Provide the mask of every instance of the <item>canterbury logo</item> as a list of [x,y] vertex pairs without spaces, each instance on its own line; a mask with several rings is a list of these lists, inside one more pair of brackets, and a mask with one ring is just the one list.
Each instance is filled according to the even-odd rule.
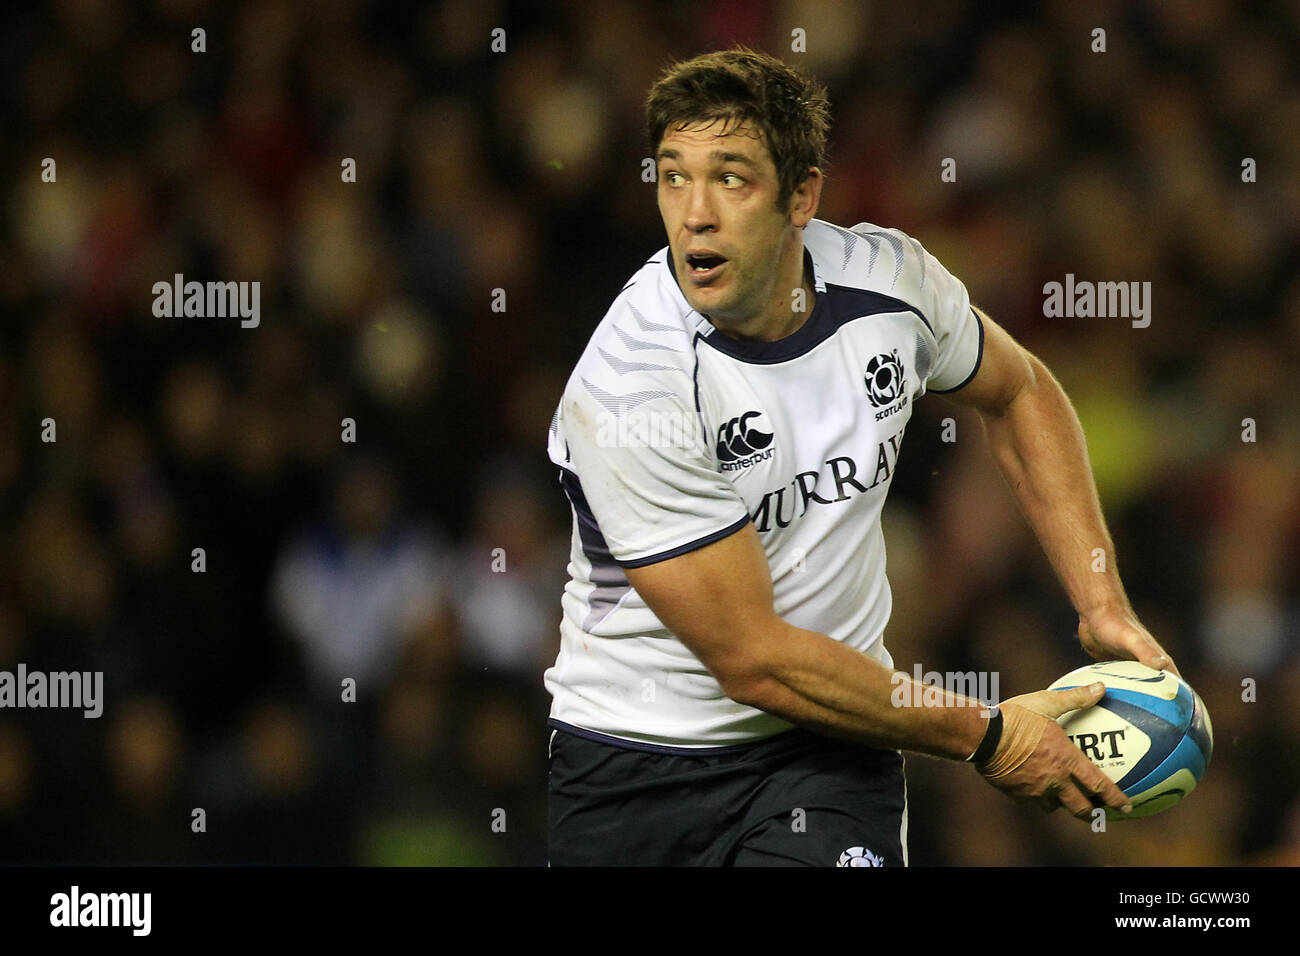
[[749,411],[724,423],[718,430],[717,455],[720,462],[731,462],[762,451],[772,444],[773,433],[760,430],[756,425],[763,423],[750,424],[756,419],[762,419],[762,413],[758,411]]

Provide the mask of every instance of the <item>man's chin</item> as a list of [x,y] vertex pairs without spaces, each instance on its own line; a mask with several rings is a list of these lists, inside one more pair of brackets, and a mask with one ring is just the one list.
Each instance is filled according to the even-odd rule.
[[701,295],[694,289],[692,295],[686,297],[688,302],[696,312],[711,317],[725,317],[730,311],[733,296],[723,296]]

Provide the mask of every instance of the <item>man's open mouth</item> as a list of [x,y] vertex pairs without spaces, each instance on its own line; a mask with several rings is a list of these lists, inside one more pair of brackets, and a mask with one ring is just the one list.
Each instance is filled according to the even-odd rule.
[[724,257],[710,253],[687,253],[685,259],[690,274],[695,277],[704,277],[710,274],[716,269],[728,261]]

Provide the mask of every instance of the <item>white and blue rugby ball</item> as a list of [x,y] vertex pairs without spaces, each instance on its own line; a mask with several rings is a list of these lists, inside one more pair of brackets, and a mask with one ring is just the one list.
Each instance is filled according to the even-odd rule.
[[1158,671],[1134,661],[1111,661],[1084,666],[1065,675],[1050,685],[1052,690],[1083,686],[1101,680],[1107,691],[1093,707],[1067,712],[1057,722],[1074,743],[1131,799],[1133,810],[1128,816],[1107,808],[1108,819],[1135,819],[1162,812],[1182,800],[1204,776],[1212,755],[1213,733],[1210,717],[1201,698],[1186,682],[1169,671]]

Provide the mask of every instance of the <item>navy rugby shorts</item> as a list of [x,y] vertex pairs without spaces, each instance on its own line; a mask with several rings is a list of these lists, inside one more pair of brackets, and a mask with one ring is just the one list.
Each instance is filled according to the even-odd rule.
[[797,728],[751,743],[696,753],[627,741],[612,743],[608,737],[552,721],[548,781],[549,864],[553,866],[906,866],[906,787],[902,752],[854,745]]

